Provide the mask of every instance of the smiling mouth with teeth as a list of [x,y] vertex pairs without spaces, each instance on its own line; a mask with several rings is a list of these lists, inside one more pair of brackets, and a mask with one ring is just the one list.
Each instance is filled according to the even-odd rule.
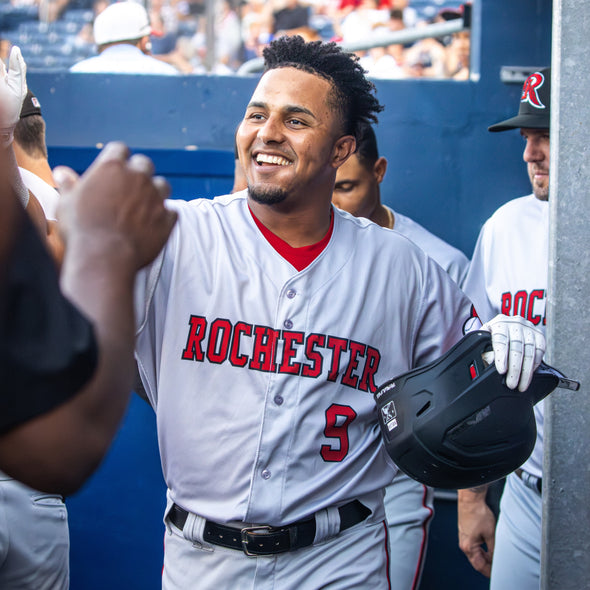
[[282,166],[287,166],[291,164],[290,161],[280,156],[263,154],[258,154],[256,157],[256,162],[259,164],[270,164]]

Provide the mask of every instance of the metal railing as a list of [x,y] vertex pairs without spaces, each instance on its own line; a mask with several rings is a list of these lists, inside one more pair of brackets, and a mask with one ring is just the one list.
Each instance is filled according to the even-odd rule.
[[[369,39],[361,40],[349,43],[341,43],[342,48],[346,51],[351,52],[362,51],[377,47],[385,47],[392,45],[400,44],[405,45],[426,38],[438,38],[471,29],[469,19],[465,16],[462,18],[455,19],[442,23],[435,23],[417,27],[409,28],[398,31],[376,33]],[[262,71],[264,66],[264,61],[262,57],[257,57],[246,62],[237,70],[237,75],[244,76],[257,73]]]

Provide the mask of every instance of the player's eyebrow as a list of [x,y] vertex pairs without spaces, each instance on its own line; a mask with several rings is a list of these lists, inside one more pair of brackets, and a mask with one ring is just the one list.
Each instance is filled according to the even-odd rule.
[[268,108],[268,107],[267,103],[260,101],[252,101],[247,105],[247,109],[254,108],[259,108],[264,109]]
[[313,112],[308,109],[305,108],[297,105],[287,105],[284,109],[287,113],[294,114],[306,114],[311,117],[315,119],[317,119],[316,118]]
[[[306,108],[298,105],[286,105],[281,109],[287,114],[305,114],[313,118],[313,119],[317,119],[313,112]],[[256,108],[267,110],[269,109],[268,104],[262,101],[252,101],[248,104],[247,109]]]

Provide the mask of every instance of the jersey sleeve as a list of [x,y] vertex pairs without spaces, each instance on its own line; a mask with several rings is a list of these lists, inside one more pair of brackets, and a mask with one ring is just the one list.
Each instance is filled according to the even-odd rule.
[[485,269],[489,267],[487,259],[490,256],[491,246],[489,242],[487,231],[488,224],[486,223],[482,229],[478,237],[468,272],[462,286],[463,290],[473,303],[477,314],[483,322],[489,321],[499,313],[490,300],[488,295],[487,284],[487,279]]
[[[160,252],[152,262],[137,273],[134,288],[134,305],[136,329],[136,334],[138,335],[143,332],[146,327],[155,292],[157,287],[167,254],[172,249],[177,238],[180,224],[180,218],[174,227],[167,242]],[[168,200],[165,205],[171,209],[176,211],[180,214],[183,203],[173,200]]]
[[173,252],[177,244],[179,227],[181,223],[180,213],[182,204],[175,201],[168,201],[167,205],[179,212],[179,218],[166,244],[151,264],[143,268],[137,273],[134,287],[134,306],[136,329],[136,337],[135,356],[139,380],[137,378],[135,391],[155,408],[157,404],[157,373],[156,369],[158,354],[161,348],[161,337],[167,304],[167,297],[170,284],[170,275],[174,269]]
[[421,366],[436,359],[446,352],[467,333],[481,326],[481,321],[474,312],[474,308],[471,301],[448,274],[434,260],[429,260],[428,264],[421,312],[416,331],[414,357],[414,366]]
[[470,264],[467,257],[458,258],[452,262],[447,269],[449,276],[456,282],[459,287],[462,287],[468,273]]
[[[165,258],[165,248],[151,264],[140,271],[136,277],[134,296],[136,331],[136,338],[135,355],[137,366],[136,384],[134,388],[135,392],[155,408],[157,403],[156,394],[155,350],[159,347],[156,335],[158,331],[155,326],[156,306],[154,302]],[[152,362],[142,363],[139,358],[147,358]]]
[[164,260],[164,250],[162,250],[150,265],[142,269],[137,273],[134,290],[134,303],[135,313],[136,333],[140,334],[145,327],[148,317],[149,310],[153,297]]
[[0,432],[4,432],[25,421],[47,412],[75,395],[92,376],[97,362],[97,348],[92,325],[61,292],[54,264],[26,214],[8,262],[0,300],[0,381],[2,388],[0,399]]

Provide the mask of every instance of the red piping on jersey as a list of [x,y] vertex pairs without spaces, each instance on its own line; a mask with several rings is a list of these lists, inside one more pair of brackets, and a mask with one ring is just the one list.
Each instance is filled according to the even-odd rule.
[[433,509],[425,503],[428,492],[428,488],[423,485],[423,491],[422,504],[424,508],[428,510],[429,514],[424,520],[422,526],[422,530],[423,534],[419,557],[416,567],[414,578],[412,583],[411,590],[416,590],[418,586],[418,582],[420,578],[424,563],[427,544],[428,532],[428,525],[433,516]]
[[318,242],[314,244],[297,248],[291,246],[267,228],[254,214],[248,205],[250,212],[258,228],[271,245],[279,254],[299,271],[301,271],[314,261],[325,248],[330,240],[333,231],[334,219],[332,208],[330,212],[330,226],[325,236]]
[[[164,555],[166,551],[166,536],[165,535],[163,539],[163,543]],[[162,580],[163,578],[164,572],[164,568],[165,566],[163,562],[162,567],[161,574]]]
[[390,566],[389,538],[387,522],[383,521],[382,523],[385,531],[385,542],[386,564],[386,574],[388,585],[388,589],[391,590]]

